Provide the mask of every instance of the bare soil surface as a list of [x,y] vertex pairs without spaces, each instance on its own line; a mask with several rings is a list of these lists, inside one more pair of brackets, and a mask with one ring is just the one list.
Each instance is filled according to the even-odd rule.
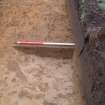
[[74,64],[72,63],[71,54],[72,54],[71,50],[67,51],[61,50],[62,49],[57,50],[47,49],[17,49],[12,46],[16,40],[39,40],[43,41],[66,42],[72,42],[73,40],[71,30],[71,26],[66,8],[66,0],[0,0],[0,105],[83,105],[83,100],[82,102],[83,97],[80,90],[80,75],[79,70],[74,69]]

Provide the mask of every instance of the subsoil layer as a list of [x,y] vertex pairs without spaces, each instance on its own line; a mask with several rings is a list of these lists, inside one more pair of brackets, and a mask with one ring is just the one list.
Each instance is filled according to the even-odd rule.
[[54,49],[18,49],[13,47],[13,43],[14,43],[18,40],[38,40],[42,41],[65,42],[72,42],[73,40],[71,30],[71,26],[66,8],[66,0],[20,0],[0,0],[0,105],[82,105],[82,100],[83,96],[81,94],[79,86],[80,75],[79,74],[79,70],[74,69],[71,57],[71,50],[67,51]]

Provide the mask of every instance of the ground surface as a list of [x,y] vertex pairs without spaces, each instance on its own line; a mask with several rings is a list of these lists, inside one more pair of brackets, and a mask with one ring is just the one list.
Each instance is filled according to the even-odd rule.
[[[105,105],[105,93],[104,95],[105,89],[105,14],[105,10],[103,10],[100,6],[100,4],[104,6],[104,0],[103,1],[93,0],[84,0],[82,11],[83,12],[81,18],[84,15],[81,22],[82,22],[84,26],[83,26],[85,31],[84,35],[86,40],[85,41],[83,53],[81,53],[81,58],[83,70],[82,69],[81,76],[83,81],[84,89],[85,89],[84,92],[86,97],[87,103],[87,105]],[[87,9],[86,10],[86,11],[83,10]]]
[[71,57],[71,51],[68,52],[60,50],[55,50],[45,49],[48,51],[38,49],[34,50],[18,49],[13,48],[12,45],[15,41],[21,39],[42,40],[49,41],[64,42],[68,42],[72,41],[72,36],[70,24],[68,15],[66,11],[66,0],[0,0],[0,105],[82,105],[82,98],[79,87],[79,69],[78,71],[74,69]]

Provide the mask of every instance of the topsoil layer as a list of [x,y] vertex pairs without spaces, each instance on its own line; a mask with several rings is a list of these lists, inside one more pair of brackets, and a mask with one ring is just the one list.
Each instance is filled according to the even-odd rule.
[[85,44],[83,49],[81,53],[81,55],[83,70],[81,76],[83,80],[84,88],[86,90],[84,90],[88,105],[105,105],[105,70],[105,11],[101,11],[98,5],[99,0],[84,0],[84,2],[81,7],[82,7],[80,13],[82,14],[81,17],[81,24],[84,28],[84,32]]

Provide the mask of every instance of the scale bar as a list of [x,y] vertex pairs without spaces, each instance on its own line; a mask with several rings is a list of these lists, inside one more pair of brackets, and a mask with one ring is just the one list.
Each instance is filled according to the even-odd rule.
[[16,46],[21,47],[45,47],[58,48],[75,48],[75,43],[63,43],[51,42],[47,42],[33,41],[17,41],[16,44]]

